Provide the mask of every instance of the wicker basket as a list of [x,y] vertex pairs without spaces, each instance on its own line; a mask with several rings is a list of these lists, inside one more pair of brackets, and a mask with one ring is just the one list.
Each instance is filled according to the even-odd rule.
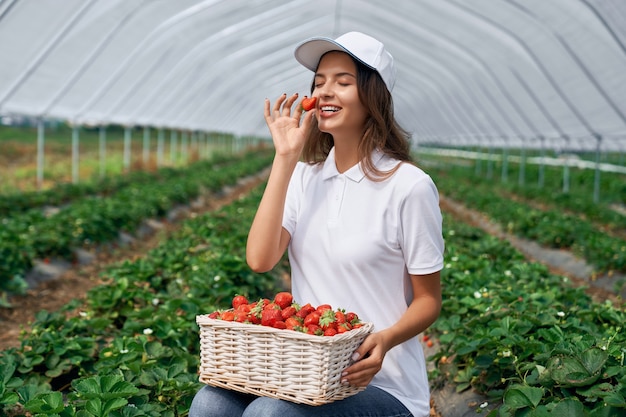
[[332,337],[309,335],[301,332],[275,329],[271,327],[212,319],[205,315],[200,315],[195,318],[200,328],[201,362],[199,372],[201,382],[214,386],[262,396],[271,397],[311,405],[320,405],[345,398],[362,391],[365,387],[353,387],[341,384],[341,373],[352,363],[351,356],[374,327],[371,323],[366,323],[361,327]]

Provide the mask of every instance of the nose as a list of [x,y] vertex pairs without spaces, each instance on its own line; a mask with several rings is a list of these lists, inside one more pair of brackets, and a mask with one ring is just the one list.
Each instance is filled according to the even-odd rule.
[[321,97],[331,97],[333,94],[332,87],[330,83],[324,83],[323,85],[317,88],[316,87],[315,93]]

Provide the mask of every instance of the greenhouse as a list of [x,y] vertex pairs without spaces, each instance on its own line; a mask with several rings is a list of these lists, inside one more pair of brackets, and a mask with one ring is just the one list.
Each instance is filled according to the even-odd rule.
[[[337,103],[306,113],[298,104],[304,96],[319,96],[326,74],[305,69],[293,53],[307,38],[324,37],[339,42],[341,35],[360,31],[381,42],[396,68],[392,76],[347,49],[358,70],[377,73],[391,95],[391,113],[409,139],[407,155],[435,184],[442,216],[441,311],[436,320],[416,335],[425,354],[432,417],[490,416],[626,416],[626,44],[626,2],[619,0],[318,0],[0,0],[0,334],[0,416],[187,416],[195,394],[204,383],[204,329],[195,318],[229,308],[235,294],[257,301],[291,289],[290,274],[300,274],[301,261],[289,263],[300,241],[282,224],[294,244],[266,271],[258,271],[246,246],[264,197],[283,154],[268,127],[279,115],[263,105],[298,93],[292,114],[302,128],[345,113]],[[379,222],[370,218],[352,237],[358,245],[367,245]],[[380,204],[365,202],[373,217]],[[280,388],[277,397],[286,402],[288,388]],[[353,207],[342,201],[328,211]],[[335,147],[323,157],[340,157]],[[345,248],[336,248],[328,257],[339,256]],[[406,278],[417,276],[406,264]],[[397,379],[411,373],[400,369]]]

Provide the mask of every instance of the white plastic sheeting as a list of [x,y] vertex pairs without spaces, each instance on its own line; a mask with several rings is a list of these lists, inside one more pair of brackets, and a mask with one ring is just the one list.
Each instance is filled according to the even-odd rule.
[[238,135],[268,136],[263,117],[263,98],[276,99],[282,92],[308,94],[312,74],[294,61],[293,50],[297,43],[313,35],[335,36],[351,30],[360,30],[381,39],[396,59],[399,77],[393,92],[397,117],[419,143],[459,146],[483,146],[542,147],[573,150],[626,150],[626,2],[622,0],[412,0],[401,1],[327,0],[0,0],[0,114],[18,114],[46,118],[61,118],[76,124],[117,124],[178,129],[232,132]]

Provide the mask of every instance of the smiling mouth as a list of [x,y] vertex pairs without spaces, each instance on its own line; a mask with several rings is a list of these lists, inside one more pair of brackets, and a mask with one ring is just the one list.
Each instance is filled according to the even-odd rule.
[[340,109],[339,107],[333,106],[321,106],[320,109],[323,112],[334,113],[339,111]]

